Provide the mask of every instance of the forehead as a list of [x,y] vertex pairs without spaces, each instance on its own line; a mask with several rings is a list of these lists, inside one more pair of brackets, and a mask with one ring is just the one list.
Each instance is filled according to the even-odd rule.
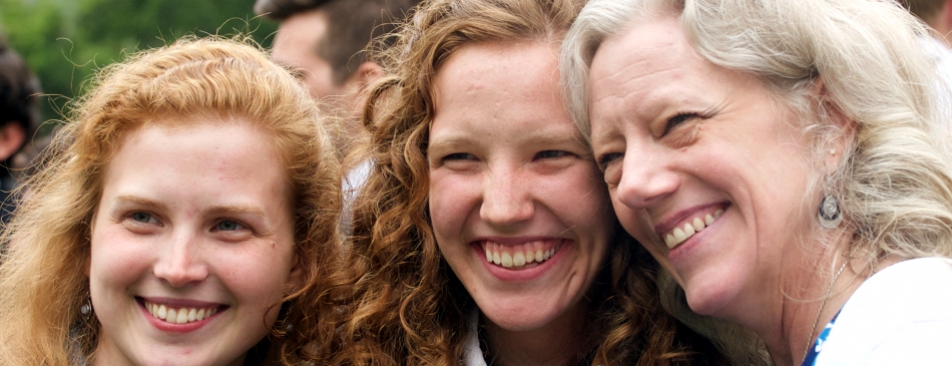
[[314,51],[319,41],[323,38],[328,26],[327,13],[319,8],[294,14],[281,22],[278,28],[273,47],[276,52],[292,54],[316,54]]
[[674,105],[690,108],[701,108],[716,103],[716,97],[747,89],[752,76],[718,66],[703,58],[689,42],[677,18],[672,15],[634,22],[624,30],[607,38],[600,46],[593,59],[590,73],[591,111],[593,130],[597,129],[596,121],[617,118],[652,119]]
[[[250,185],[264,187],[266,182],[273,182],[284,191],[288,188],[287,164],[271,134],[260,129],[244,117],[227,117],[199,115],[160,117],[123,134],[117,150],[106,167],[104,176],[106,182],[117,179],[150,179],[158,172],[178,172],[183,174],[177,178],[188,180],[215,174],[221,178],[220,184],[231,182],[246,182]],[[174,175],[167,175],[164,180],[174,180]],[[183,188],[190,184],[178,182]]]
[[689,44],[676,18],[672,17],[664,17],[645,20],[627,25],[622,31],[605,39],[598,49],[593,59],[590,71],[592,100],[596,101],[606,97],[623,95],[635,91],[657,90],[672,87],[674,83],[685,78],[687,70],[704,70],[706,62],[697,55]]
[[547,42],[530,42],[517,44],[489,43],[467,45],[455,52],[441,67],[434,82],[434,118],[430,127],[431,146],[453,144],[464,141],[495,142],[520,144],[544,141],[581,141],[580,133],[571,121],[562,101],[561,91],[559,87],[557,47]]
[[502,43],[492,42],[465,45],[452,54],[439,68],[433,83],[433,93],[435,116],[437,121],[448,114],[470,116],[481,115],[518,120],[517,116],[529,113],[542,113],[544,109],[551,109],[554,103],[558,104],[555,109],[562,112],[560,94],[558,87],[557,50],[547,43]]
[[559,95],[557,87],[558,79],[557,59],[556,48],[545,43],[533,42],[505,43],[498,42],[486,42],[465,45],[456,50],[438,69],[433,82],[433,95],[438,110],[440,105],[456,101],[460,98],[485,98],[497,103],[511,102],[513,97],[528,99],[552,98]]

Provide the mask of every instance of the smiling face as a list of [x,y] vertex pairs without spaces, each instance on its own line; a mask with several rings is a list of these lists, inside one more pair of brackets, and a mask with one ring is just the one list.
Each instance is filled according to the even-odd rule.
[[808,215],[801,208],[811,171],[803,135],[794,125],[792,114],[754,77],[719,67],[699,57],[688,43],[676,17],[670,17],[644,22],[606,40],[599,49],[591,65],[591,100],[592,146],[608,184],[614,208],[623,226],[645,246],[685,289],[691,308],[699,313],[741,318],[755,310],[780,288],[778,276],[783,264],[797,254],[798,233],[807,232]]
[[294,260],[293,220],[284,165],[267,135],[239,118],[228,122],[202,121],[208,117],[184,117],[199,120],[182,127],[164,127],[170,123],[150,124],[128,133],[105,173],[103,194],[94,218],[91,237],[90,292],[95,313],[102,325],[95,360],[100,365],[153,364],[240,365],[246,352],[267,334],[278,314],[280,300],[297,282],[298,271],[292,271]]
[[430,177],[429,207],[434,231],[440,251],[486,317],[497,326],[512,331],[543,329],[557,320],[574,315],[604,261],[609,245],[613,220],[606,191],[586,146],[562,105],[558,87],[556,50],[545,44],[509,44],[485,43],[467,45],[457,50],[440,69],[435,81],[435,115],[431,130],[428,154]]

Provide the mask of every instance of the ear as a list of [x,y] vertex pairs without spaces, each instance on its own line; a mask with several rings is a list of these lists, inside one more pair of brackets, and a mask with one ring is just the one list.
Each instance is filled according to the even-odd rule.
[[[90,256],[86,258],[86,260],[84,266],[84,274],[86,275],[87,279],[90,277],[91,271],[91,254],[90,252]],[[91,245],[90,248],[91,250]]]
[[0,128],[0,160],[6,160],[19,150],[25,141],[26,133],[22,125],[17,121],[10,121]]
[[286,295],[293,293],[297,291],[303,287],[304,283],[304,275],[301,261],[299,259],[299,253],[295,251],[293,260],[294,266],[291,268],[285,288],[286,290]]
[[356,96],[352,112],[357,116],[363,112],[366,102],[366,93],[367,89],[371,84],[384,75],[383,69],[376,62],[367,61],[362,63],[349,79],[345,83],[345,90]]
[[946,46],[949,46],[950,37],[952,37],[952,11],[952,0],[944,0],[940,9],[933,19],[929,20],[927,24],[934,29],[937,34],[944,42]]
[[378,79],[384,74],[382,69],[376,62],[366,61],[359,66],[358,68],[345,83],[346,87],[346,90],[358,95],[362,94],[367,88],[371,84]]
[[823,152],[826,156],[825,163],[829,173],[837,168],[846,154],[852,149],[857,130],[857,123],[844,113],[835,102],[831,98],[822,78],[817,77],[814,83],[813,92],[816,97],[823,112],[827,113],[827,121],[829,125],[830,132],[823,137],[827,140],[818,142],[825,143],[825,148],[829,151]]
[[384,75],[384,73],[380,65],[371,61],[366,61],[360,65],[355,73],[352,77],[357,77],[360,85],[360,90],[363,91],[369,85]]

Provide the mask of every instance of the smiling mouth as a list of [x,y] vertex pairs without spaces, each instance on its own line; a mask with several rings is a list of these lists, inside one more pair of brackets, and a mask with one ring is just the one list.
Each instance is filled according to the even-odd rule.
[[562,241],[558,240],[556,241],[547,240],[543,241],[535,241],[517,245],[504,245],[491,241],[484,241],[481,247],[484,249],[487,262],[503,267],[507,269],[516,270],[534,267],[539,265],[550,259],[559,249],[562,245]]
[[162,304],[154,304],[142,299],[142,302],[147,311],[155,318],[171,324],[183,324],[200,321],[212,316],[219,311],[219,306],[214,306],[205,308],[183,307],[178,308],[168,307]]
[[672,230],[662,235],[662,237],[668,249],[673,249],[693,236],[713,224],[723,213],[724,209],[718,209],[711,213],[702,214],[690,218],[679,224]]

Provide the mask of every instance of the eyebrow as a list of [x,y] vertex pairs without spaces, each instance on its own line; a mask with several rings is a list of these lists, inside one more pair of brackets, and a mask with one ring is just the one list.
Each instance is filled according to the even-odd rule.
[[[208,214],[249,214],[264,215],[263,211],[259,206],[249,205],[235,204],[237,205],[222,205],[214,206],[204,212]],[[117,201],[133,203],[149,207],[158,208],[166,207],[162,203],[148,198],[132,195],[121,195],[116,198]]]
[[208,210],[207,213],[212,214],[247,214],[264,215],[264,213],[259,207],[250,205],[232,205],[228,206],[215,206]]
[[121,195],[116,198],[116,201],[133,203],[145,206],[152,207],[165,207],[157,201],[139,196],[129,195]]
[[437,139],[431,139],[431,140],[427,147],[427,151],[440,150],[455,149],[462,145],[470,145],[472,140],[468,135],[455,133],[445,137]]
[[[576,134],[572,133],[567,134],[563,133],[536,132],[525,135],[521,142],[545,145],[580,144],[586,145],[585,141],[580,132]],[[452,133],[438,139],[431,139],[428,149],[431,150],[435,149],[454,148],[461,145],[471,144],[474,140],[468,133]]]

